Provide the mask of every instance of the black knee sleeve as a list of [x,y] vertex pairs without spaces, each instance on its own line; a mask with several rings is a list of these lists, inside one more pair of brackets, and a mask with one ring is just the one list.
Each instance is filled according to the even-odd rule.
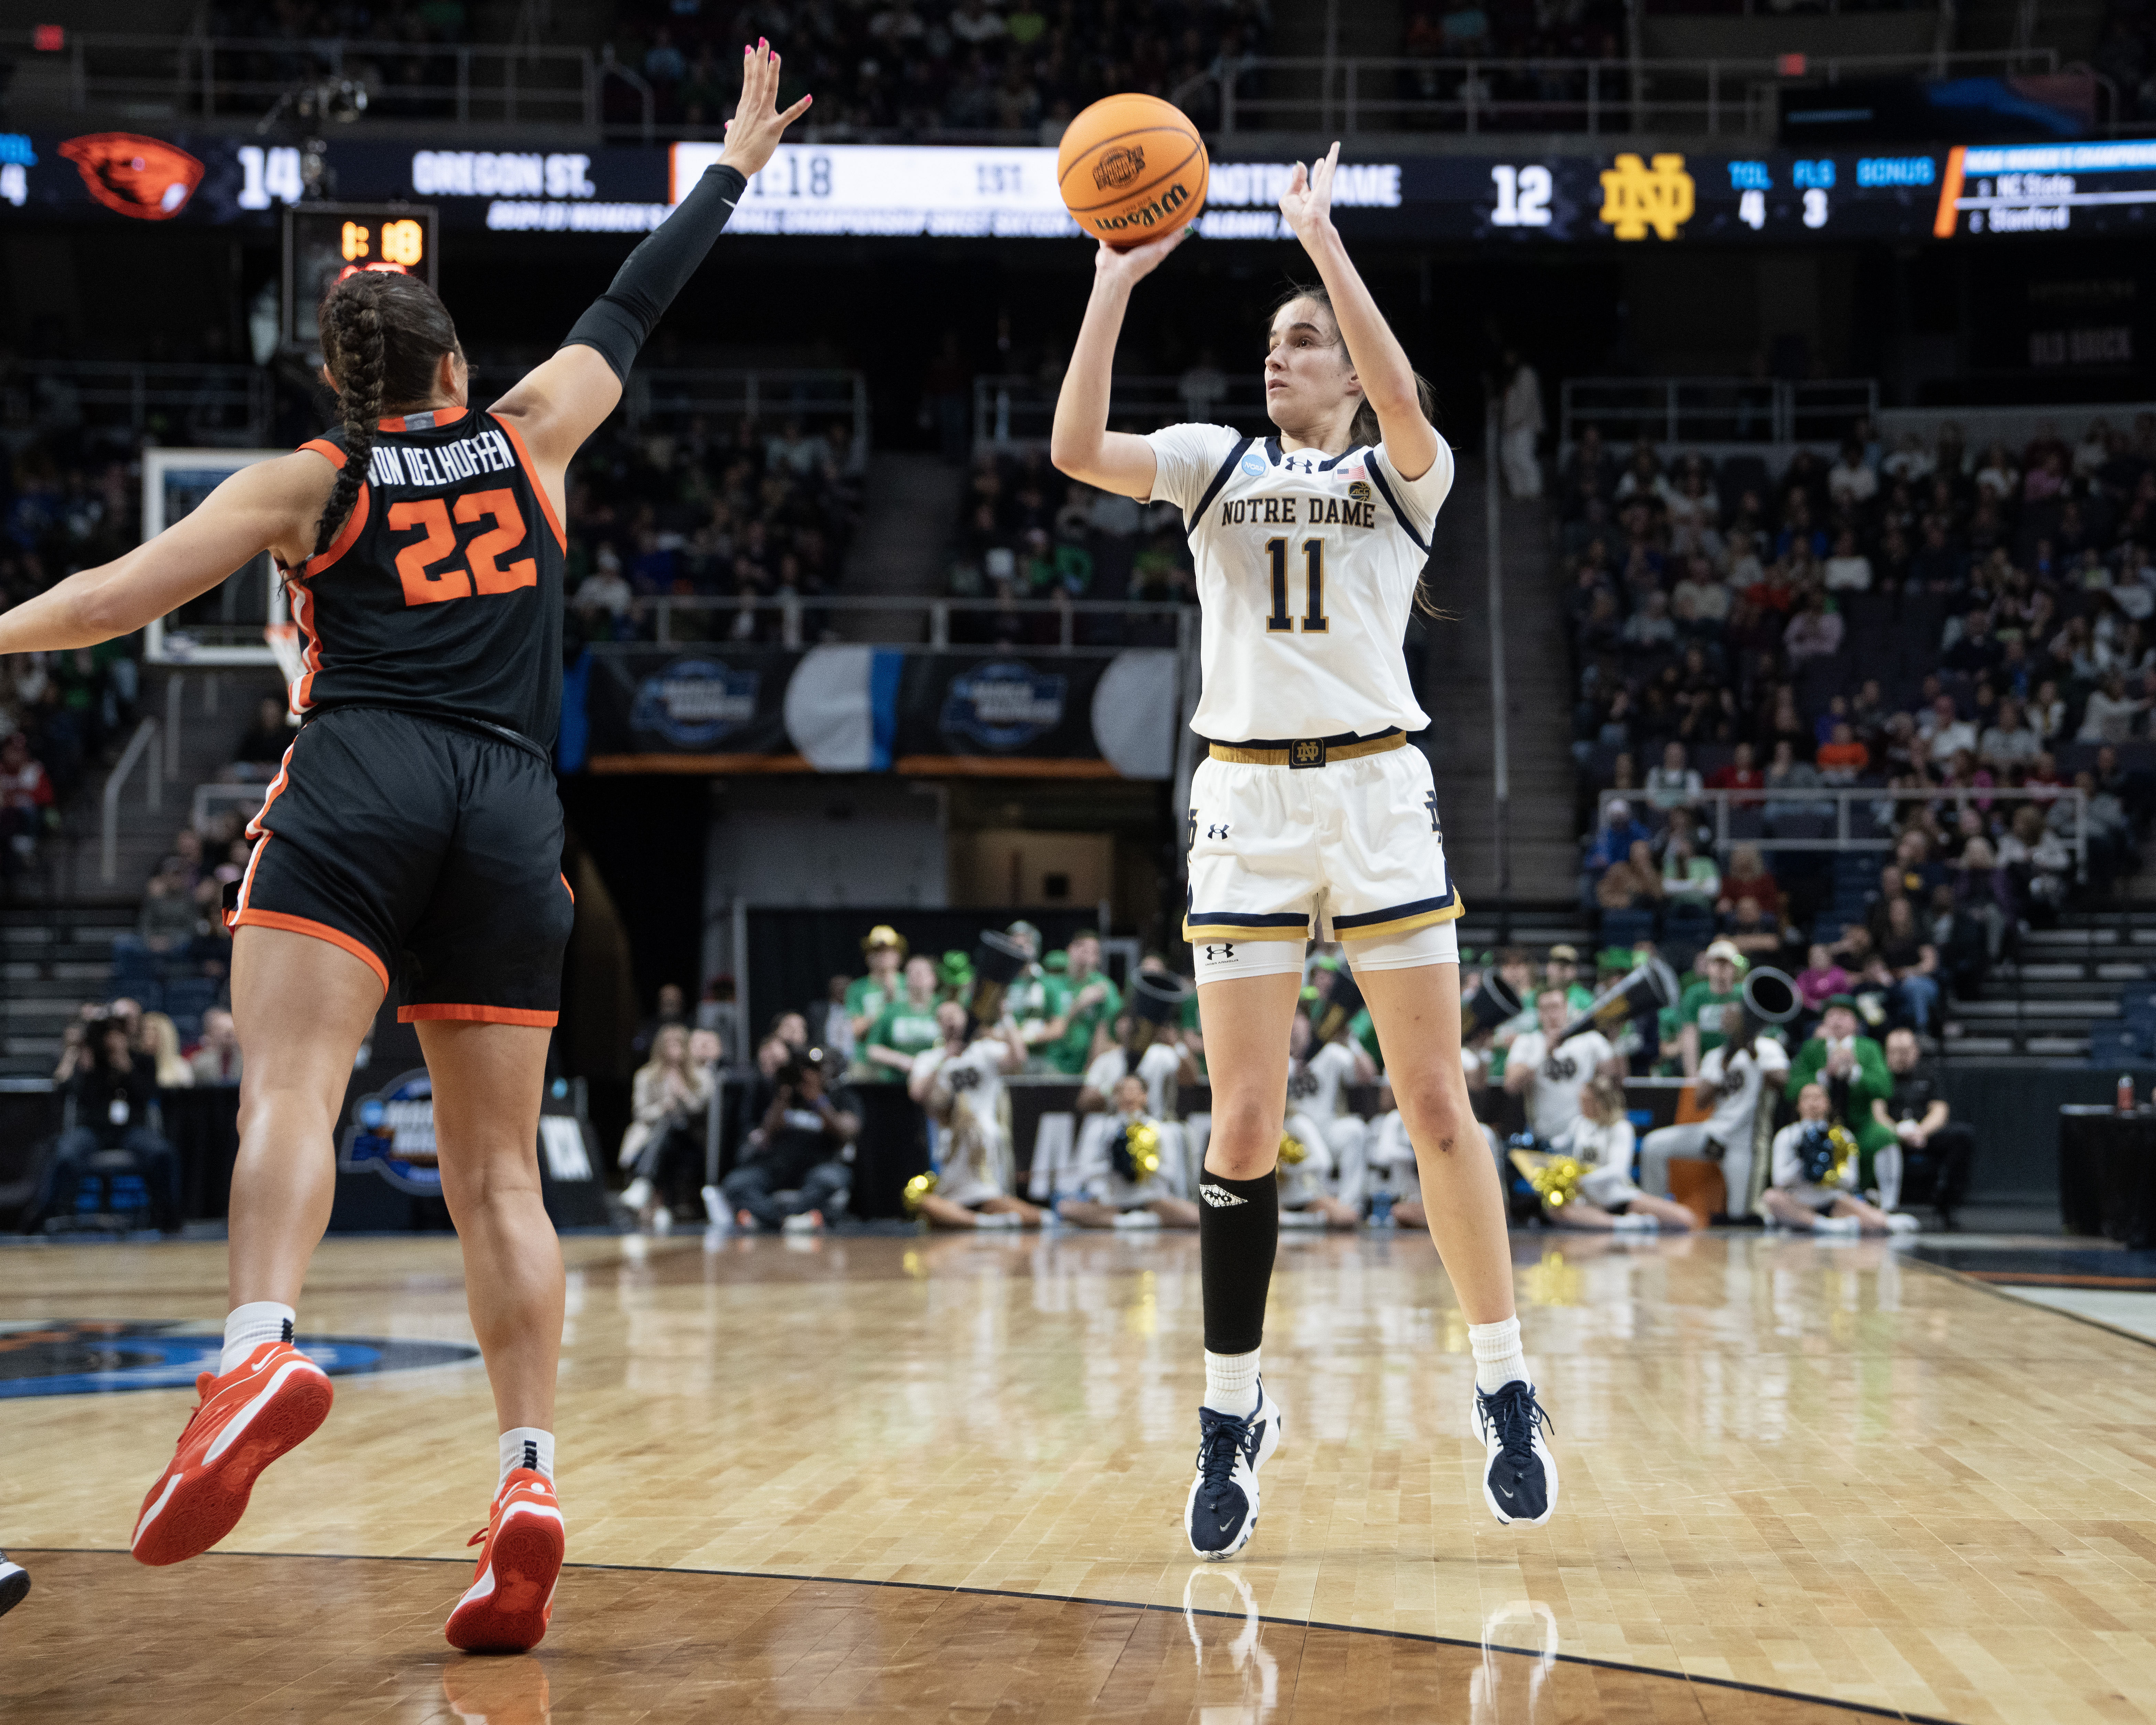
[[1237,1180],[1205,1171],[1199,1184],[1201,1282],[1206,1350],[1224,1355],[1248,1353],[1260,1348],[1279,1230],[1278,1182],[1271,1172],[1254,1179]]

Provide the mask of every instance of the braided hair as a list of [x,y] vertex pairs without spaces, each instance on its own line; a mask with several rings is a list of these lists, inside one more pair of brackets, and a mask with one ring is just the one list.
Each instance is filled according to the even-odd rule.
[[414,410],[431,398],[438,362],[445,352],[462,352],[452,319],[434,290],[415,276],[386,271],[359,271],[332,285],[320,305],[318,317],[324,359],[337,389],[347,457],[328,499],[317,531],[316,556],[326,551],[348,520],[367,475],[379,419],[393,407]]

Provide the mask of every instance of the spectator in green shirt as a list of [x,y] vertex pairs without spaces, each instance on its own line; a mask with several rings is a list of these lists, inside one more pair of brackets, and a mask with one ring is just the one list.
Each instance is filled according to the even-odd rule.
[[1861,1192],[1875,1187],[1874,1158],[1879,1150],[1899,1142],[1895,1130],[1876,1120],[1873,1101],[1892,1102],[1895,1082],[1881,1043],[1861,1034],[1856,999],[1849,994],[1837,994],[1829,999],[1815,1034],[1795,1051],[1784,1093],[1794,1102],[1806,1084],[1819,1083],[1828,1095],[1831,1119],[1845,1127],[1857,1140],[1861,1157],[1858,1188]]
[[1101,949],[1099,934],[1090,929],[1079,931],[1069,942],[1055,1015],[1048,1022],[1038,1048],[1051,1070],[1065,1076],[1082,1076],[1091,1061],[1096,1035],[1103,1027],[1111,1026],[1122,1005],[1118,989],[1100,970]]
[[904,991],[900,973],[909,947],[906,938],[888,925],[877,925],[861,942],[869,973],[855,980],[847,988],[844,1004],[852,1020],[853,1032],[857,1043],[869,1034],[886,1008],[895,1003]]
[[1037,927],[1021,919],[1009,925],[1004,934],[1024,947],[1031,962],[1007,987],[1003,1011],[1017,1024],[1029,1055],[1037,1060],[1044,1056],[1047,1044],[1054,1040],[1050,1027],[1063,1011],[1065,992],[1063,978],[1040,963],[1043,939]]
[[1579,982],[1579,961],[1577,949],[1567,942],[1551,946],[1545,963],[1544,986],[1561,988],[1566,991],[1568,1009],[1575,1017],[1594,1002],[1594,993]]
[[1697,1076],[1702,1055],[1726,1042],[1737,1029],[1742,1009],[1737,983],[1743,961],[1733,944],[1718,939],[1707,946],[1703,961],[1704,979],[1695,981],[1682,992],[1676,1010],[1678,1048],[1683,1074],[1687,1079]]
[[864,1062],[869,1081],[896,1081],[910,1073],[915,1056],[939,1044],[942,1036],[936,1019],[938,977],[936,966],[926,956],[916,956],[904,967],[904,995],[886,1009],[865,1040]]

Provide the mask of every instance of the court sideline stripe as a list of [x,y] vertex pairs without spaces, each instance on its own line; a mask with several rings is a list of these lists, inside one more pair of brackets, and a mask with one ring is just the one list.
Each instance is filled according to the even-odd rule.
[[[1288,1629],[1315,1630],[1430,1645],[1503,1653],[1623,1674],[1655,1676],[1674,1681],[1794,1701],[1861,1716],[1907,1722],[1907,1725],[1958,1725],[1958,1722],[1887,1707],[1839,1700],[1783,1688],[1578,1655],[1494,1644],[1485,1640],[1259,1615],[1259,1623]],[[1194,1615],[1248,1625],[1250,1614],[1131,1600],[865,1578],[846,1578],[779,1572],[599,1563],[566,1563],[563,1569],[673,1576],[704,1575],[909,1591],[1049,1604],[1096,1606],[1178,1616]],[[203,1557],[300,1559],[312,1561],[470,1565],[466,1557],[388,1556],[331,1553],[212,1551]],[[17,1558],[44,1553],[118,1557],[129,1555],[119,1548],[13,1547]]]
[[1953,1267],[1907,1255],[1899,1260],[1905,1265],[1924,1270],[2010,1303],[2020,1310],[2044,1312],[2093,1327],[2147,1348],[2156,1348],[2156,1337],[2122,1327],[2106,1320],[2069,1309],[2023,1299],[2009,1291],[2010,1286],[2067,1286],[2057,1283],[1997,1284]]

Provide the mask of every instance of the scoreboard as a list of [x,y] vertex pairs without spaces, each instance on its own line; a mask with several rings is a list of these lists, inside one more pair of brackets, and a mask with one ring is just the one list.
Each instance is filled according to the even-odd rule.
[[[1335,182],[1335,218],[1349,238],[1526,245],[1807,244],[1839,241],[2041,244],[2060,234],[2145,237],[2156,228],[2156,141],[1950,146],[1924,150],[1698,150],[1580,137],[1535,151],[1491,139],[1480,155],[1368,156],[1351,149]],[[307,201],[297,150],[199,135],[0,133],[0,234],[26,220],[295,227],[285,334],[304,342],[315,297],[329,275],[349,269],[408,268],[431,277],[437,228],[598,237],[649,232],[721,148],[706,141],[562,151],[454,148],[454,137],[330,140],[325,164],[351,208]],[[786,143],[752,182],[733,221],[737,230],[773,236],[1079,239],[1055,192],[1055,150],[1044,147]],[[1289,241],[1276,203],[1292,163],[1218,155],[1197,233],[1209,241]]]

